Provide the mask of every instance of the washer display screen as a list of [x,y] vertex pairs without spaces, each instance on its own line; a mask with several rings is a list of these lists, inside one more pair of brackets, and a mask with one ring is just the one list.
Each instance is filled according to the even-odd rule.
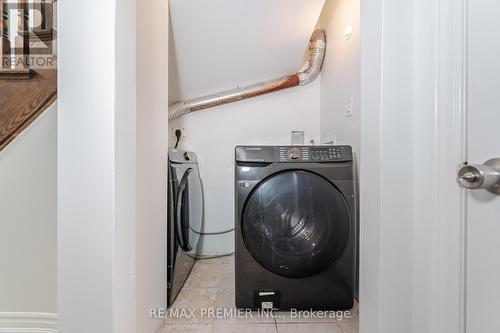
[[350,216],[347,204],[341,193],[334,185],[324,178],[314,173],[301,170],[291,170],[278,173],[262,181],[253,191],[248,198],[243,211],[241,224],[243,237],[246,247],[257,262],[265,268],[274,273],[283,276],[293,278],[306,278],[322,272],[338,259],[342,255],[348,239],[350,230]]

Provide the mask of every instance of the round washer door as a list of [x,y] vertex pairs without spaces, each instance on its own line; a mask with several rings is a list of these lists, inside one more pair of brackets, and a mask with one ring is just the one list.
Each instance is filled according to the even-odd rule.
[[203,195],[201,182],[197,167],[191,167],[186,170],[179,184],[178,193],[176,202],[175,213],[177,236],[181,248],[186,252],[196,254],[202,226],[203,216]]
[[348,206],[342,194],[334,185],[324,178],[314,173],[301,170],[290,170],[273,175],[259,183],[248,198],[244,207],[241,224],[244,242],[249,252],[260,265],[272,272],[279,275],[292,278],[304,278],[313,276],[325,270],[341,256],[346,246],[350,230],[350,215]]

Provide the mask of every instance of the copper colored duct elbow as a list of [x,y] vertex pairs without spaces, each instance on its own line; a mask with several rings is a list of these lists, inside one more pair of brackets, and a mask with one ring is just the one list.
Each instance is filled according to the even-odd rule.
[[326,40],[324,32],[320,30],[316,30],[311,37],[309,47],[308,65],[306,69],[300,72],[273,80],[260,83],[228,91],[173,104],[169,108],[169,120],[174,119],[191,112],[205,109],[246,99],[281,90],[301,85],[304,85],[314,81],[319,74],[324,60],[326,47]]

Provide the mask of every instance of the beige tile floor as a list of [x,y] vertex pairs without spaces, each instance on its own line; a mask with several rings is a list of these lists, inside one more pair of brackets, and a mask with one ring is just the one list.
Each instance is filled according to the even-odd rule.
[[[246,315],[242,312],[238,317],[234,304],[234,258],[230,256],[221,258],[198,261],[195,265],[181,292],[168,313],[165,326],[161,333],[276,333],[358,333],[358,307],[352,308],[350,317],[341,319],[335,318],[311,319],[293,319],[289,312],[278,313],[271,317],[258,316],[256,312]],[[229,316],[224,316],[223,310],[229,311]],[[217,310],[221,313],[209,312]]]

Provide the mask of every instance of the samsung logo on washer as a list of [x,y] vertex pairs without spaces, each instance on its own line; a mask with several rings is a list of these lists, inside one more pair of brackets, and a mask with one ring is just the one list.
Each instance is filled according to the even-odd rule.
[[249,151],[261,151],[262,149],[262,147],[246,147],[246,150]]

